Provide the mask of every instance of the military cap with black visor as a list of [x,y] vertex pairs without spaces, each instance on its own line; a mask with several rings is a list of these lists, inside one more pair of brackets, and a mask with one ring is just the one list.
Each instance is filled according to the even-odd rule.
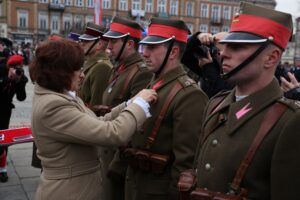
[[112,21],[110,25],[109,31],[104,34],[103,37],[111,39],[118,39],[122,38],[124,39],[123,44],[119,52],[119,53],[115,59],[115,61],[118,61],[120,58],[127,42],[130,38],[132,38],[139,41],[142,37],[142,33],[144,30],[137,22],[126,19],[122,17],[116,16],[115,16]]
[[81,35],[77,38],[81,41],[94,41],[93,43],[85,53],[85,55],[88,55],[89,53],[96,44],[102,37],[106,30],[106,28],[102,26],[95,24],[91,22],[88,22],[86,26],[84,34]]
[[236,14],[232,22],[229,35],[219,42],[222,44],[233,43],[256,44],[262,44],[255,52],[239,65],[231,71],[221,76],[226,80],[238,72],[246,66],[251,62],[271,43],[277,46],[283,50],[287,47],[288,42],[292,37],[293,29],[292,16],[289,14],[262,7],[260,7],[250,3],[241,2],[240,7],[239,13]]
[[149,25],[148,29],[148,33],[146,37],[141,41],[140,40],[140,44],[145,45],[152,45],[165,43],[169,42],[169,44],[168,49],[163,62],[162,63],[159,69],[156,73],[156,77],[157,75],[158,77],[166,63],[171,51],[174,44],[174,42],[184,43],[185,44],[187,43],[188,35],[190,31],[184,22],[181,20],[164,19],[160,18],[152,18]]

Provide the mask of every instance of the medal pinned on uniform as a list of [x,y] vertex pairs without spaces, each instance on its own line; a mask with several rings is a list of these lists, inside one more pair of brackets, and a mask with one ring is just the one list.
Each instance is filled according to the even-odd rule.
[[111,93],[114,85],[116,83],[117,77],[109,84],[107,92],[110,93]]

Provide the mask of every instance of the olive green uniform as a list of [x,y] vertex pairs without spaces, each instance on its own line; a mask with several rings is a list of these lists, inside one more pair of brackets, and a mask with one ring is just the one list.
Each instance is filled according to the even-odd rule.
[[132,140],[132,147],[138,149],[146,150],[146,142],[147,138],[151,133],[161,110],[171,90],[178,82],[182,87],[172,100],[159,128],[155,141],[148,151],[153,153],[166,155],[170,155],[170,160],[162,174],[155,174],[152,172],[145,172],[128,167],[126,181],[125,196],[126,200],[156,200],[169,198],[177,194],[177,185],[178,177],[180,172],[191,167],[193,163],[198,138],[200,134],[202,118],[205,106],[208,100],[207,96],[200,90],[198,86],[193,80],[189,78],[181,65],[180,65],[165,74],[158,80],[153,81],[151,85],[153,86],[160,82],[160,86],[155,87],[158,94],[158,99],[156,103],[152,105],[150,110],[152,115],[144,124],[143,132],[139,132],[135,134]]
[[[108,106],[113,107],[123,102],[128,100],[134,96],[148,85],[153,75],[147,68],[140,54],[136,52],[130,56],[123,62],[118,64],[119,67],[115,67],[109,81],[109,85],[104,92],[103,97],[103,104]],[[101,154],[102,164],[102,170],[105,176],[110,166],[110,170],[116,173],[124,179],[127,167],[127,164],[123,162],[117,162],[110,164],[113,158],[116,151],[115,149],[107,149],[102,150]],[[110,199],[112,194],[114,200],[120,200],[124,198],[124,192],[123,188],[119,189],[125,185],[116,185],[116,182],[114,180],[113,186],[111,181],[107,180],[107,178],[103,176],[104,186],[104,191],[107,191],[107,199]],[[133,74],[131,80],[128,80],[130,74]],[[132,71],[137,71],[133,73]]]
[[299,199],[300,191],[298,188],[300,184],[300,162],[299,158],[300,152],[300,138],[298,133],[300,129],[300,122],[299,103],[282,98],[282,92],[276,80],[273,80],[271,83],[261,90],[244,98],[239,101],[235,101],[235,89],[229,93],[221,94],[211,100],[208,107],[212,106],[217,99],[225,97],[213,113],[207,113],[203,127],[204,137],[198,159],[197,168],[197,174],[198,186],[216,192],[228,193],[229,185],[233,180],[236,171],[247,152],[263,120],[265,114],[270,106],[277,102],[287,105],[288,108],[263,140],[261,145],[258,149],[241,183],[241,187],[248,190],[249,199],[270,199],[274,200],[293,199]]
[[102,99],[103,93],[106,88],[107,87],[109,78],[111,74],[112,69],[112,65],[108,57],[105,53],[106,52],[99,52],[94,55],[90,57],[87,58],[87,60],[84,65],[83,72],[85,74],[85,78],[82,85],[80,90],[79,95],[83,101],[87,105],[92,108],[95,104],[96,105],[102,104]]

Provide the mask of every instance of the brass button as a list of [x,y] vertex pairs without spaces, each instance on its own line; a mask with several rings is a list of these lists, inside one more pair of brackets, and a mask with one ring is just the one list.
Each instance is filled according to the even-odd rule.
[[211,169],[211,165],[208,163],[205,164],[205,169],[208,170],[210,170]]
[[217,146],[218,145],[218,141],[219,140],[216,139],[212,140],[212,144],[213,146]]

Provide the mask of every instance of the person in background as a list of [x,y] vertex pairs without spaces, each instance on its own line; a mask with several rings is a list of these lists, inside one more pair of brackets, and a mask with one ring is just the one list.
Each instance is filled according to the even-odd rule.
[[287,75],[289,77],[285,77],[281,76],[280,78],[281,82],[281,87],[284,92],[284,96],[287,98],[300,101],[300,84],[296,78],[296,76],[290,72],[288,72]]
[[[11,117],[12,111],[15,107],[13,103],[13,99],[16,94],[17,101],[24,101],[26,98],[26,92],[25,87],[28,80],[24,73],[23,66],[23,57],[19,55],[11,55],[7,60],[7,64],[0,65],[0,130],[7,129],[9,128],[10,119]],[[0,182],[8,182],[7,168],[6,167],[7,163],[6,160],[8,147],[0,147]]]
[[78,93],[80,97],[83,101],[90,109],[94,110],[94,106],[103,104],[102,101],[104,91],[108,85],[108,81],[110,77],[111,73],[113,67],[105,51],[107,47],[108,41],[106,38],[102,37],[105,31],[104,27],[97,25],[89,21],[86,26],[85,33],[78,38],[80,40],[81,46],[85,52],[85,61],[83,69],[83,73],[85,74],[85,78],[81,87]]
[[[101,187],[102,181],[100,164],[101,160],[98,154],[98,147],[103,146],[118,146],[126,144],[130,139],[136,130],[141,128],[141,126],[146,119],[151,116],[149,111],[150,103],[154,103],[158,97],[154,90],[143,90],[130,100],[121,104],[115,108],[109,113],[103,117],[99,118],[89,109],[85,106],[82,100],[76,95],[76,91],[80,88],[84,75],[82,71],[82,67],[84,62],[84,54],[83,50],[78,43],[65,39],[60,40],[51,40],[44,42],[37,48],[35,57],[31,64],[29,69],[32,80],[35,84],[32,106],[32,117],[31,126],[37,148],[37,154],[41,161],[43,169],[35,196],[35,200],[57,200],[67,195],[69,199],[100,199],[105,191]],[[71,59],[66,59],[66,55],[68,55]]]
[[[299,121],[300,117],[300,105],[296,102],[283,98],[283,93],[274,75],[277,66],[281,59],[283,52],[292,36],[293,32],[292,16],[289,14],[243,2],[241,2],[239,13],[233,18],[229,35],[219,42],[225,44],[221,53],[224,78],[235,86],[232,91],[219,94],[209,101],[205,114],[205,120],[202,126],[203,131],[198,148],[198,154],[195,163],[197,183],[197,187],[191,194],[191,198],[198,199],[206,198],[215,199],[260,199],[269,200],[298,199],[300,195],[299,187],[300,183],[300,162],[299,158],[300,150],[300,137],[297,131],[300,127]],[[179,186],[185,186],[179,182]]]
[[223,45],[218,42],[229,33],[223,32],[217,33],[213,35],[210,33],[203,33],[197,32],[191,36],[188,40],[187,47],[182,59],[182,63],[190,70],[188,73],[191,77],[195,77],[194,80],[196,81],[200,81],[201,88],[208,96],[210,98],[218,93],[218,92],[232,89],[232,86],[228,85],[222,78],[222,73],[221,62],[220,53],[222,50]]

